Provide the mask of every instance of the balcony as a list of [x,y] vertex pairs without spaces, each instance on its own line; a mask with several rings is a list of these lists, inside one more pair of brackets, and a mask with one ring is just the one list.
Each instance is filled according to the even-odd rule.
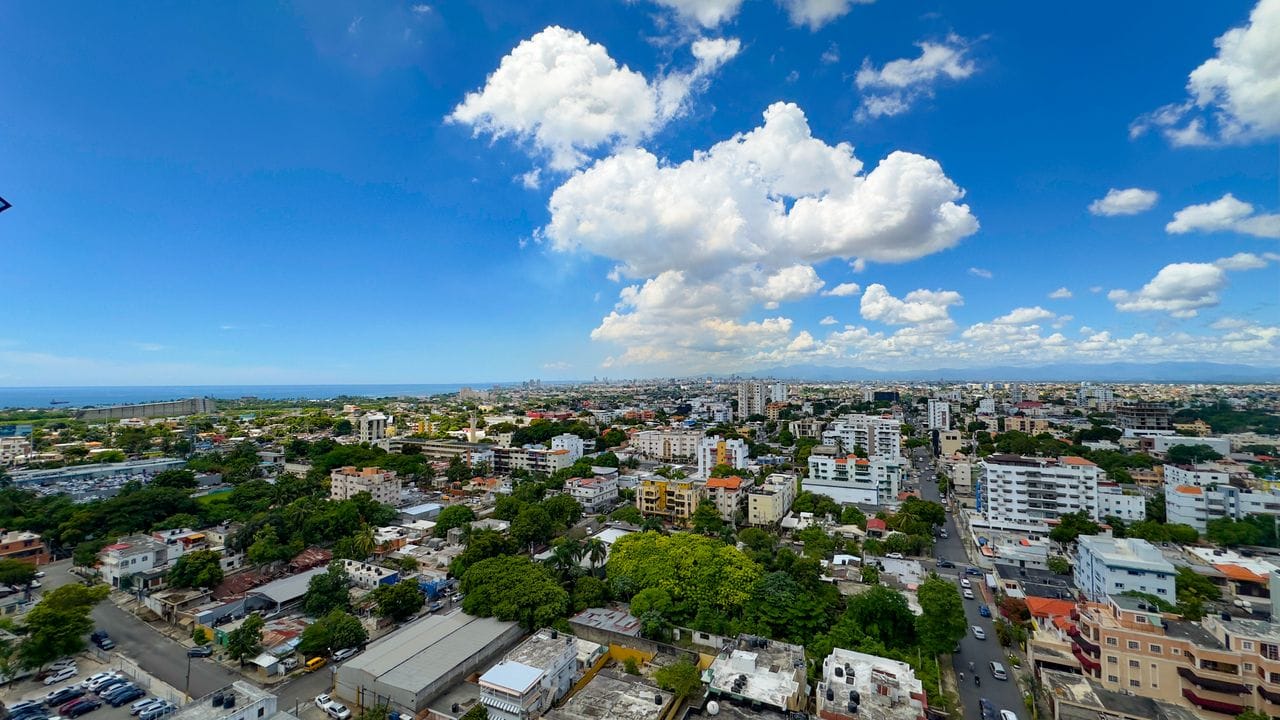
[[1073,637],[1073,641],[1080,647],[1082,651],[1096,658],[1100,658],[1100,646],[1091,642],[1082,635]]
[[1195,674],[1190,668],[1180,667],[1176,670],[1181,677],[1201,688],[1217,692],[1241,695],[1246,695],[1250,693],[1249,687],[1245,685],[1211,678],[1203,678]]
[[1214,712],[1232,716],[1238,715],[1246,710],[1246,706],[1205,698],[1201,698],[1189,689],[1183,689],[1182,693],[1185,698],[1200,708]]
[[1091,674],[1095,677],[1101,677],[1101,664],[1089,657],[1077,646],[1073,646],[1072,651],[1073,656],[1079,661],[1083,669],[1086,673]]
[[1268,702],[1280,705],[1280,692],[1271,691],[1264,686],[1260,685],[1257,688],[1258,694]]

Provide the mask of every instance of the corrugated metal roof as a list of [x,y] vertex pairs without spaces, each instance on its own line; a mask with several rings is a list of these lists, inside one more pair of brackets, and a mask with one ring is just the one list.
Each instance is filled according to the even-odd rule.
[[248,592],[247,594],[262,596],[276,603],[286,603],[301,597],[306,593],[311,578],[328,571],[326,566],[305,571],[264,585]]
[[369,674],[380,682],[415,694],[497,639],[513,627],[515,623],[469,616],[459,610],[448,614],[428,616],[373,644],[365,651],[345,663],[339,671],[357,671]]

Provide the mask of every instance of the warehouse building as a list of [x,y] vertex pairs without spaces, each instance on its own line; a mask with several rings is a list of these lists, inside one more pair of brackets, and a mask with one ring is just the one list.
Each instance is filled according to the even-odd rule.
[[450,687],[489,665],[517,642],[523,633],[516,623],[467,615],[459,610],[445,615],[429,615],[372,644],[363,652],[345,663],[337,670],[335,694],[361,709],[386,703],[395,711],[415,715]]

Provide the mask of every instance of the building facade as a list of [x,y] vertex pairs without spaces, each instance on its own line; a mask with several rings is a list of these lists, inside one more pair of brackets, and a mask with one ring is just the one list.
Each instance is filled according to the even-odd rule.
[[727,440],[717,436],[703,438],[699,443],[697,451],[698,474],[706,479],[717,465],[728,465],[735,469],[745,469],[749,463],[748,447],[745,441],[737,438]]
[[862,448],[871,458],[897,459],[901,457],[901,422],[892,416],[855,415],[846,415],[833,422],[822,435],[824,444],[842,448],[842,454],[854,452],[858,448]]
[[946,430],[950,428],[951,420],[951,413],[950,404],[945,401],[933,398],[928,399],[927,413],[929,430]]
[[906,464],[900,459],[876,458],[861,458],[853,455],[839,456],[826,446],[814,447],[808,461],[809,472],[804,484],[806,490],[830,496],[838,502],[871,505],[896,503]]
[[565,449],[549,449],[539,446],[517,447],[502,447],[496,446],[492,448],[493,457],[492,464],[495,473],[508,474],[515,470],[522,470],[550,475],[558,470],[570,467],[574,464],[570,451]]
[[[1116,484],[1107,482],[1105,472],[1084,458],[1065,456],[1057,459],[995,454],[982,460],[982,479],[978,490],[979,508],[989,526],[1014,530],[1046,531],[1050,522],[1064,514],[1082,511],[1095,521],[1104,521],[1108,514],[1141,520],[1145,518],[1145,500],[1139,493],[1128,494]],[[1107,496],[1105,504],[1101,499],[1102,494]]]
[[680,525],[686,525],[702,496],[701,488],[690,479],[678,479],[674,480],[659,477],[642,480],[636,491],[636,507],[647,517],[655,517],[665,521]]
[[1171,603],[1176,602],[1175,583],[1175,568],[1154,545],[1142,539],[1121,539],[1104,536],[1080,536],[1077,540],[1077,552],[1074,565],[1074,583],[1086,599],[1097,602],[1104,601],[1111,596],[1133,591],[1149,594]]
[[399,504],[402,483],[395,472],[374,467],[357,469],[351,466],[334,469],[331,473],[330,500],[346,500],[362,492],[367,492],[375,501],[393,506]]
[[631,450],[650,459],[666,462],[691,461],[696,457],[699,444],[704,436],[704,432],[697,430],[646,430],[637,433],[632,437],[629,446]]
[[1164,491],[1168,523],[1187,524],[1203,534],[1209,521],[1224,518],[1238,520],[1250,515],[1280,516],[1280,492],[1274,489],[1258,490],[1243,489],[1230,484],[1228,473],[1208,466],[1186,466],[1165,464],[1164,468]]
[[597,513],[612,507],[618,500],[618,480],[617,475],[607,477],[599,476],[588,478],[576,478],[566,481],[565,490],[582,505],[584,512],[589,513]]
[[542,629],[524,641],[479,678],[480,700],[493,720],[527,720],[541,716],[571,689],[578,677],[577,648],[573,636],[548,629]]
[[706,481],[703,490],[706,501],[711,502],[715,507],[724,521],[732,524],[736,522],[737,515],[744,505],[752,483],[748,478],[735,477],[711,478]]
[[551,438],[551,450],[564,450],[568,452],[570,461],[574,462],[583,457],[585,450],[584,442],[582,438],[576,435],[569,433],[565,433]]
[[50,560],[47,547],[39,534],[23,531],[8,531],[0,528],[0,559],[17,560],[37,565],[45,564]]
[[360,442],[375,445],[384,440],[387,436],[388,417],[381,413],[375,412],[362,415],[358,418],[357,429]]
[[776,473],[768,476],[762,484],[748,491],[747,500],[747,523],[754,526],[771,526],[781,521],[788,513],[797,493],[797,483],[794,475]]
[[1155,431],[1172,430],[1171,410],[1167,404],[1156,402],[1142,402],[1130,401],[1119,404],[1115,408],[1116,418],[1121,428],[1126,430]]

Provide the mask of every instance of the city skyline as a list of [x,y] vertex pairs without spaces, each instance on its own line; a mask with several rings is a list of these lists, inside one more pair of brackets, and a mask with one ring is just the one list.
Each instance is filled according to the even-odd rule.
[[1280,344],[1278,163],[1280,0],[1187,5],[1174,11],[1082,4],[1069,15],[1004,2],[975,8],[844,0],[603,0],[599,2],[238,5],[129,15],[107,7],[31,5],[0,8],[0,23],[15,30],[0,47],[1,80],[0,192],[14,207],[0,217],[0,283],[17,314],[0,334],[0,386],[401,382],[725,375],[797,366],[905,370],[1110,363],[1206,362],[1275,367]]

